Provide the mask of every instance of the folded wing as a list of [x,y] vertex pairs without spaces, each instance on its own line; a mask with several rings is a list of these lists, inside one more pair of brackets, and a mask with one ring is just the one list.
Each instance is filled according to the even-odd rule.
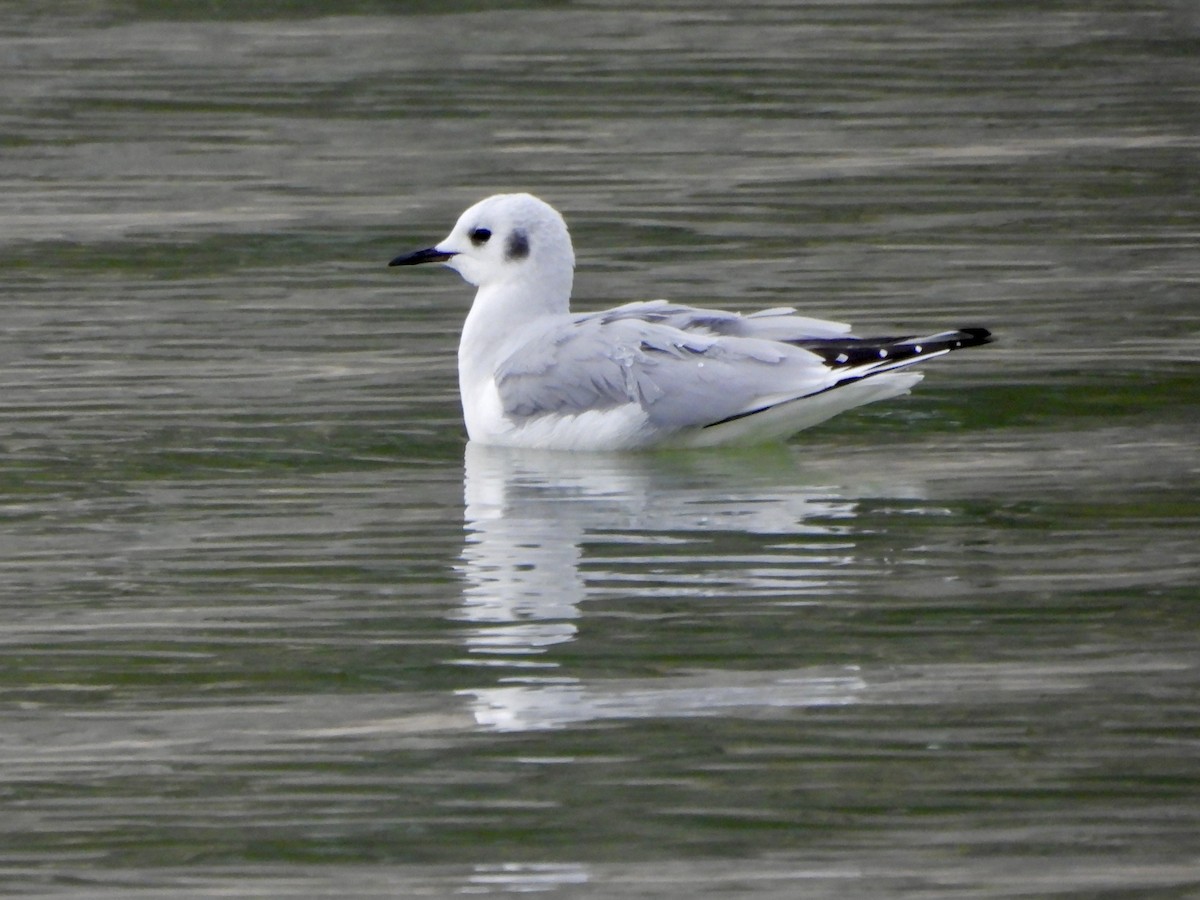
[[799,316],[790,309],[774,309],[746,316],[652,301],[554,322],[534,332],[501,363],[494,375],[505,414],[518,420],[551,414],[567,415],[637,404],[657,430],[707,427],[756,414],[776,406],[990,339],[983,329],[948,332],[923,338],[854,339],[847,325]]

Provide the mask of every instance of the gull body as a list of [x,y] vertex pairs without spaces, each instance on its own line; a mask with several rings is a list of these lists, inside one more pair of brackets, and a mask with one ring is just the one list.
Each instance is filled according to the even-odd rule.
[[556,209],[529,194],[499,194],[467,208],[446,238],[433,247],[396,257],[390,266],[443,263],[478,289],[463,327],[458,355],[459,383],[467,435],[480,444],[566,450],[627,450],[661,446],[698,447],[778,440],[853,407],[903,394],[922,378],[912,364],[991,339],[986,329],[960,329],[922,337],[854,338],[849,325],[801,316],[789,307],[744,314],[674,304],[661,300],[635,302],[597,313],[572,313],[569,308],[575,260],[567,225]]

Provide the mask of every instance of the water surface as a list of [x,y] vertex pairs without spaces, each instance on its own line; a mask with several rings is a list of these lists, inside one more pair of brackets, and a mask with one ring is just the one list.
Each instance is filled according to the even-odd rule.
[[[6,613],[0,686],[0,894],[56,897],[347,897],[480,895],[810,897],[1191,896],[1200,889],[1197,483],[1197,16],[1188,3],[1094,4],[654,4],[325,4],[285,5],[14,2],[1,30],[0,207],[0,592]],[[447,271],[387,271],[390,256],[442,238],[462,208],[491,191],[535,190],[566,213],[578,248],[577,308],[657,296],[742,310],[787,304],[873,332],[987,324],[1001,341],[934,364],[913,397],[849,413],[784,445],[752,451],[596,456],[500,452],[464,443],[452,357],[470,291]]]

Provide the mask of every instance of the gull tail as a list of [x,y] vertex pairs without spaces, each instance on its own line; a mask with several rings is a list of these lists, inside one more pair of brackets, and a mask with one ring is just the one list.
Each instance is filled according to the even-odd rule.
[[959,349],[986,344],[993,340],[991,333],[985,328],[962,328],[921,337],[910,336],[896,337],[805,339],[787,342],[816,354],[836,378],[826,386],[814,392],[739,413],[705,425],[700,433],[689,437],[689,446],[709,446],[733,438],[762,439],[785,436],[824,421],[842,411],[905,393],[923,378],[920,372],[895,371]]

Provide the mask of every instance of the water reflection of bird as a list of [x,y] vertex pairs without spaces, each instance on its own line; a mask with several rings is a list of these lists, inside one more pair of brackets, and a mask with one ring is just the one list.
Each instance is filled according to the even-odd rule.
[[598,313],[573,314],[568,310],[575,262],[571,240],[561,215],[549,205],[527,193],[489,196],[464,212],[448,236],[435,246],[392,259],[393,266],[441,262],[479,288],[463,329],[459,351],[459,380],[467,431],[474,442],[545,449],[616,450],[658,446],[697,447],[781,438],[857,406],[903,394],[922,378],[911,365],[992,339],[986,329],[968,328],[919,337],[855,338],[846,324],[798,316],[792,308],[770,309],[746,315],[655,301],[631,303]]
[[[462,622],[465,653],[453,662],[499,675],[501,684],[463,691],[479,724],[509,730],[551,727],[599,718],[714,714],[717,710],[802,707],[852,702],[862,684],[857,675],[838,670],[703,674],[693,672],[674,680],[634,679],[617,683],[581,677],[563,646],[579,639],[589,603],[620,597],[656,601],[663,596],[707,602],[714,593],[729,592],[749,601],[802,606],[850,589],[863,572],[855,557],[856,500],[815,470],[799,471],[786,449],[691,455],[682,461],[659,454],[569,454],[491,447],[469,442],[464,458],[465,538],[459,571],[463,579],[463,603],[454,616]],[[920,489],[892,478],[885,485],[890,496],[918,496]],[[764,545],[747,555],[744,535],[763,535]],[[864,483],[858,489],[874,497],[883,486]],[[739,537],[725,546],[723,536]]]

